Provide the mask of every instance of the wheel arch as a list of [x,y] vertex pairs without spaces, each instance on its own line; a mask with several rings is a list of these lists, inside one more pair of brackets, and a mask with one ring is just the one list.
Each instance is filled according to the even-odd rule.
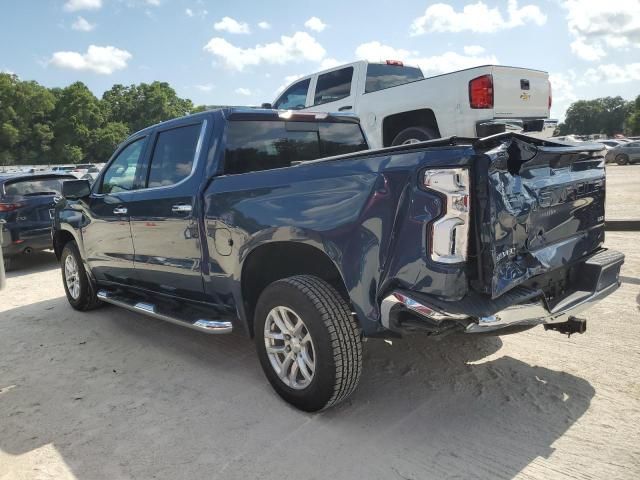
[[384,147],[390,146],[397,134],[406,128],[411,127],[424,127],[432,129],[437,133],[438,137],[441,136],[434,111],[428,108],[409,111],[390,115],[384,118],[382,123],[383,143]]
[[75,241],[79,245],[78,240],[73,232],[64,228],[60,228],[62,229],[55,230],[53,236],[52,240],[54,252],[58,260],[60,260],[64,246],[70,241]]
[[253,320],[256,303],[260,295],[268,285],[278,280],[298,275],[314,275],[330,283],[347,302],[351,304],[350,299],[344,279],[337,266],[327,253],[318,247],[299,241],[273,241],[255,247],[247,256],[242,265],[240,279],[240,285],[243,310],[249,333],[253,337]]

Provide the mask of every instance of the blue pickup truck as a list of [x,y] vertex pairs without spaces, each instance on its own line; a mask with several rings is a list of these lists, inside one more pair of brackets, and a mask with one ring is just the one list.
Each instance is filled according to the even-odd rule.
[[369,151],[357,118],[349,115],[250,109],[218,109],[166,122],[135,133],[120,146],[92,186],[85,180],[66,181],[54,215],[53,244],[61,265],[64,287],[71,307],[86,311],[106,302],[209,334],[239,332],[255,338],[257,353],[266,377],[280,396],[300,409],[314,412],[340,402],[354,391],[362,371],[362,337],[399,337],[408,334],[509,334],[539,325],[568,334],[584,332],[587,323],[575,315],[618,288],[623,254],[603,248],[605,184],[603,152],[600,145],[565,145],[507,133],[481,139],[447,138]]

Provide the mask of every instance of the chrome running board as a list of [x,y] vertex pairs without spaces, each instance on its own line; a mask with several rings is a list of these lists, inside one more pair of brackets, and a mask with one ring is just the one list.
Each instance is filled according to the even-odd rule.
[[115,294],[103,289],[97,292],[97,296],[99,300],[154,318],[196,330],[208,334],[227,334],[232,332],[232,322],[220,320],[198,319],[194,321],[184,320],[164,313],[160,313],[157,306],[151,303],[133,300],[127,297]]

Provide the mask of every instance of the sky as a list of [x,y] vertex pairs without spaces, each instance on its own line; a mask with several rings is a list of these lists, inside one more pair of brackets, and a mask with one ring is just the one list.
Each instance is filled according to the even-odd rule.
[[381,60],[398,59],[421,67],[426,76],[484,64],[499,64],[548,70],[553,88],[552,117],[562,119],[571,101],[619,95],[630,100],[640,94],[640,0],[445,0],[441,2],[422,0],[326,0],[320,2],[279,0],[0,0],[0,71],[16,73],[23,80],[35,80],[48,87],[65,86],[77,80],[84,82],[98,96],[117,83],[125,85],[156,80],[169,82],[181,97],[189,98],[196,104],[256,104],[273,101],[280,90],[297,77],[359,59]]

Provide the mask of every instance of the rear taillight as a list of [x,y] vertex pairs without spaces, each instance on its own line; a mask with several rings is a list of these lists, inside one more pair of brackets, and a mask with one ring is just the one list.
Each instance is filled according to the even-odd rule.
[[549,83],[549,93],[548,104],[548,108],[551,109],[552,105],[552,86],[550,81]]
[[488,74],[472,79],[469,83],[469,97],[470,107],[473,109],[484,109],[493,108],[494,100],[493,84],[492,75]]
[[0,212],[10,212],[16,210],[21,207],[21,204],[17,203],[0,203]]
[[431,259],[441,263],[458,263],[466,261],[469,232],[469,173],[467,168],[454,168],[450,169],[428,170],[424,173],[424,187],[444,195],[446,202],[443,216],[434,222],[430,231]]

